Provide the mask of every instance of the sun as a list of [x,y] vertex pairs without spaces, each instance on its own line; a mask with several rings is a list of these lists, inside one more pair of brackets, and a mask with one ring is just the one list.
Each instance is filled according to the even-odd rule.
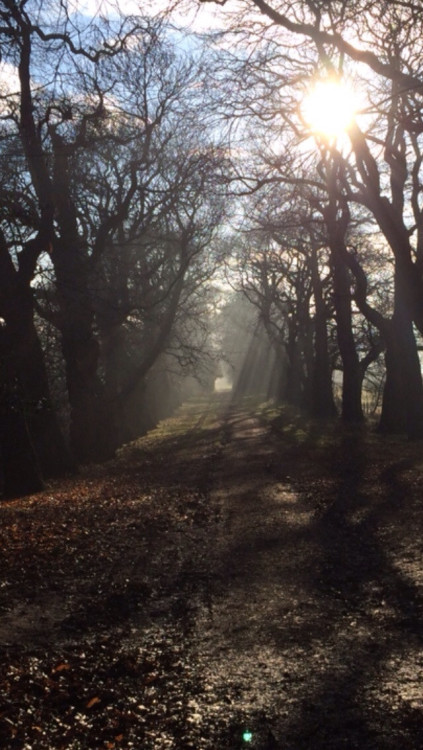
[[316,82],[305,96],[301,109],[303,119],[313,133],[328,138],[335,138],[345,133],[352,124],[358,109],[356,93],[345,83],[338,80],[328,79]]

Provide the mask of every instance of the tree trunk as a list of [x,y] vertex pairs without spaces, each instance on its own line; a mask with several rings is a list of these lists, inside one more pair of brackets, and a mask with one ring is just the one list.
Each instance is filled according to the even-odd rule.
[[73,303],[62,298],[61,303],[62,311],[66,311],[68,319],[61,329],[63,355],[65,362],[66,379],[70,408],[70,445],[75,456],[79,463],[99,462],[113,457],[117,446],[115,429],[112,409],[108,409],[105,401],[103,386],[98,374],[99,356],[99,346],[92,329],[91,316],[82,309],[76,310]]
[[80,463],[99,462],[113,457],[117,444],[112,410],[108,409],[104,397],[104,386],[99,375],[100,347],[94,328],[94,313],[92,295],[90,287],[90,260],[79,236],[76,212],[71,195],[71,186],[69,160],[71,152],[53,128],[51,135],[54,148],[54,167],[53,176],[55,192],[55,201],[59,233],[54,240],[52,256],[55,273],[58,305],[60,310],[62,351],[65,363],[66,377],[70,409],[70,444],[76,458]]
[[59,476],[75,470],[75,463],[67,446],[63,435],[51,400],[50,391],[43,354],[35,327],[31,324],[31,328],[28,332],[27,349],[21,359],[19,370],[19,381],[25,404],[25,419],[28,431],[31,436],[42,473],[46,477]]
[[318,268],[317,251],[313,248],[311,262],[313,293],[315,304],[315,337],[314,346],[315,352],[312,376],[311,395],[311,414],[317,418],[328,419],[335,417],[337,413],[334,398],[332,382],[332,370],[330,362],[328,349],[327,320],[326,308],[322,292],[322,285]]
[[4,498],[13,498],[35,493],[43,489],[43,483],[41,472],[24,417],[21,411],[19,403],[15,403],[12,394],[4,394],[1,402],[0,418],[1,484],[2,482],[1,493]]
[[403,382],[402,363],[399,357],[394,336],[392,335],[387,342],[387,346],[385,354],[386,378],[383,391],[381,415],[378,427],[378,431],[385,434],[406,433],[407,426]]
[[326,320],[316,320],[315,351],[314,367],[312,378],[311,401],[311,412],[313,416],[323,419],[331,419],[337,415],[337,410],[335,405],[332,382],[332,371],[329,360],[327,341],[327,337]]
[[364,417],[361,398],[363,374],[356,348],[353,331],[350,283],[348,268],[334,245],[331,249],[331,255],[334,283],[334,300],[337,329],[337,338],[343,366],[342,409],[341,415],[344,422],[359,423],[364,421]]
[[1,472],[1,494],[6,498],[18,497],[40,491],[43,487],[43,482],[41,469],[25,415],[26,409],[23,400],[22,386],[19,381],[17,363],[13,346],[17,342],[11,332],[8,320],[4,318],[5,322],[0,335],[0,349],[1,355],[0,364],[1,372],[0,395],[0,450]]
[[406,432],[410,439],[423,439],[423,385],[420,361],[412,324],[411,313],[402,293],[402,288],[397,272],[395,290],[395,308],[386,342],[387,346],[385,359],[386,363],[386,377],[379,430],[386,433],[397,433]]
[[33,298],[30,284],[34,262],[39,252],[39,238],[29,241],[20,254],[18,271],[15,267],[10,257],[4,235],[0,233],[0,314],[3,319],[0,338],[1,376],[2,444],[2,454],[5,491],[8,495],[15,495],[21,492],[36,491],[42,486],[41,475],[50,476],[68,471],[72,468],[72,463],[52,405],[47,374],[43,354],[33,319]]
[[292,336],[287,346],[287,351],[288,357],[286,378],[285,399],[288,403],[299,408],[304,408],[304,377],[303,366],[304,366],[301,349],[298,339]]
[[[19,396],[20,407],[25,424],[37,457],[37,461],[44,476],[48,477],[61,475],[74,469],[74,462],[67,447],[58,422],[56,414],[52,405],[43,354],[34,325],[28,326],[26,333],[25,350],[18,352],[16,356],[9,357],[8,367],[9,375],[9,382],[15,381]],[[16,327],[22,331],[22,324]],[[24,341],[24,335],[20,341]]]

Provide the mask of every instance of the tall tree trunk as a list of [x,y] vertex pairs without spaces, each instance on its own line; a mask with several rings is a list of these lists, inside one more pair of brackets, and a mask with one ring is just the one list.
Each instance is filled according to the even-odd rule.
[[[397,271],[401,273],[405,297],[411,318],[419,331],[423,334],[423,277],[421,271],[421,264],[415,263],[409,228],[404,218],[404,206],[408,171],[403,157],[406,151],[404,129],[400,128],[396,133],[397,143],[396,158],[387,145],[385,154],[391,156],[389,162],[391,170],[391,200],[383,194],[377,161],[369,149],[365,136],[356,123],[349,131],[356,157],[357,166],[366,189],[363,195],[365,203],[375,218],[393,252]],[[397,84],[394,82],[391,101],[396,108],[399,101]]]
[[68,471],[72,468],[72,463],[52,405],[47,374],[43,354],[33,320],[33,298],[30,283],[37,258],[44,241],[40,235],[26,244],[20,254],[18,270],[14,265],[9,254],[4,235],[0,232],[0,314],[4,321],[0,336],[1,374],[2,454],[4,482],[4,493],[10,496],[39,490],[42,485],[42,475],[50,476]]
[[54,150],[54,165],[53,176],[55,191],[55,201],[59,233],[54,240],[52,256],[56,279],[57,297],[60,310],[62,351],[65,363],[66,378],[70,409],[70,440],[72,451],[79,462],[84,463],[106,460],[114,455],[117,444],[112,410],[108,409],[104,397],[104,385],[99,375],[100,347],[94,328],[94,311],[90,285],[90,260],[79,236],[77,216],[71,193],[69,160],[72,152],[53,128],[51,134]]
[[328,344],[326,306],[323,298],[322,287],[318,266],[317,250],[312,248],[311,263],[313,293],[315,304],[315,340],[314,345],[315,353],[312,377],[311,396],[311,412],[313,416],[324,419],[336,416],[337,412],[334,399],[332,380],[332,370],[329,357]]
[[[51,403],[43,356],[32,320],[25,319],[25,311],[21,307],[17,312],[18,317],[12,320],[9,314],[5,319],[5,324],[0,337],[1,365],[1,394],[0,398],[1,428],[1,454],[3,477],[3,492],[5,496],[12,497],[39,491],[43,485],[43,476],[51,476],[71,470],[72,464]],[[18,305],[18,297],[12,301]]]
[[[100,347],[93,330],[93,317],[86,291],[80,288],[79,282],[75,276],[61,273],[56,264],[57,284],[59,293],[60,307],[63,320],[61,327],[62,350],[65,363],[66,380],[70,407],[70,442],[72,450],[78,462],[85,463],[106,460],[114,455],[117,443],[112,410],[107,408],[104,396],[104,388],[98,373],[100,354]],[[69,277],[73,279],[70,294],[66,281]]]
[[353,330],[351,289],[349,271],[345,257],[347,253],[345,243],[345,238],[350,220],[350,215],[348,205],[344,200],[340,201],[337,182],[337,162],[330,166],[327,178],[328,182],[327,186],[329,198],[328,204],[323,211],[323,216],[327,227],[331,264],[333,275],[335,317],[336,321],[337,339],[343,367],[342,402],[341,416],[343,421],[350,423],[360,423],[364,421],[364,415],[362,405],[362,389],[363,373],[357,352]]
[[406,433],[407,427],[403,382],[402,363],[399,357],[394,335],[392,333],[387,340],[387,345],[385,356],[386,377],[383,392],[381,414],[378,427],[379,432],[387,434]]
[[333,269],[335,314],[337,327],[337,337],[343,368],[342,403],[342,418],[345,422],[359,423],[365,420],[362,407],[362,386],[363,374],[356,348],[353,331],[351,298],[349,272],[340,253],[337,249],[335,244],[331,249],[331,260]]
[[290,339],[286,348],[288,356],[287,363],[286,382],[284,399],[290,404],[299,408],[304,408],[304,374],[303,369],[304,365],[301,348],[298,339],[293,334]]
[[38,492],[43,489],[43,483],[41,471],[30,435],[19,403],[14,394],[3,391],[0,401],[0,447],[1,479],[0,493],[5,498],[21,497],[21,496]]
[[379,426],[379,431],[387,433],[406,432],[410,439],[418,439],[423,438],[423,385],[420,362],[412,322],[410,309],[397,271],[395,289],[395,308],[386,340],[386,379],[383,396],[382,411]]
[[28,320],[27,334],[25,351],[20,354],[17,368],[19,384],[25,409],[25,421],[34,446],[39,464],[44,477],[59,476],[75,469],[74,461],[64,439],[50,395],[50,389],[42,350],[35,327],[32,322]]

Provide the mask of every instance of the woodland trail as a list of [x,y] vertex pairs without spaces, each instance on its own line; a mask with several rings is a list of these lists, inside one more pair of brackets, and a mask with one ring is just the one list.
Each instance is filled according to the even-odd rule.
[[400,749],[419,750],[423,747],[423,658],[422,461],[419,448],[395,439],[382,441],[364,433],[322,429],[266,407],[231,403],[227,394],[188,404],[149,435],[126,448],[115,462],[91,469],[36,496],[0,505],[1,576],[0,587],[0,745],[4,748],[38,749],[133,748],[140,750],[235,750],[249,747],[257,750]]

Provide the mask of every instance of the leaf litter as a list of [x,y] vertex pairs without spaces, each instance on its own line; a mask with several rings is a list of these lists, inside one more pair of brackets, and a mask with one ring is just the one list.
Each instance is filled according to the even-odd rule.
[[372,436],[336,434],[316,439],[316,428],[293,431],[285,415],[267,420],[266,410],[232,406],[218,400],[187,405],[174,419],[122,451],[113,463],[84,469],[79,476],[54,483],[42,494],[0,504],[0,747],[23,750],[117,748],[188,750],[339,748],[421,748],[423,720],[421,640],[423,575],[422,550],[421,464],[417,448],[399,441],[379,442]]

